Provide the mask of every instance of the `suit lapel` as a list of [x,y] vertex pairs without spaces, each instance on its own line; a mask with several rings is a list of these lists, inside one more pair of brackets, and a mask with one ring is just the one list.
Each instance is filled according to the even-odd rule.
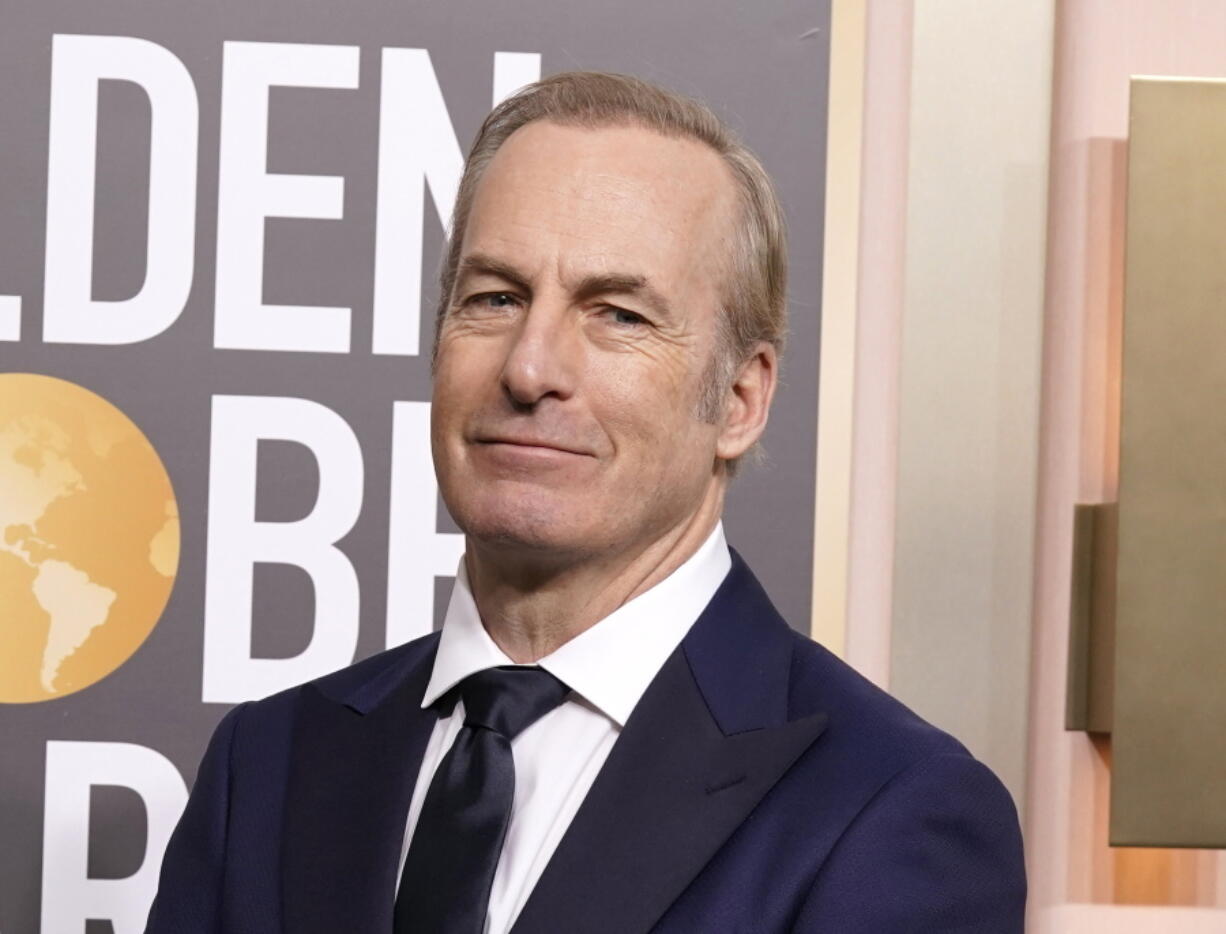
[[295,934],[332,934],[347,930],[390,931],[399,861],[408,808],[425,746],[437,717],[433,711],[419,708],[431,668],[436,640],[430,638],[420,651],[408,651],[402,661],[350,690],[330,691],[308,684],[300,694],[289,772],[282,853],[284,929]]
[[734,555],[734,567],[712,603],[645,692],[513,927],[513,934],[642,934],[654,924],[789,767],[821,735],[826,715],[814,711],[789,719],[787,681],[793,638],[744,564]]

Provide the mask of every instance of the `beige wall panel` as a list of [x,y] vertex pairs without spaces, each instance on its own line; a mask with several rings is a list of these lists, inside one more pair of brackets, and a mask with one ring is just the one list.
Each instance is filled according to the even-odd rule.
[[891,674],[891,689],[920,713],[957,736],[999,773],[1021,805],[1025,785],[1042,318],[1053,11],[1052,2],[949,0],[914,4],[905,294],[902,328]]

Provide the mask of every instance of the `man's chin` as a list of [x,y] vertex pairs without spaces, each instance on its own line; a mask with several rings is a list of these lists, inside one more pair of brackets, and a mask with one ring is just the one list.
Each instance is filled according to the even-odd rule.
[[501,553],[509,557],[517,553],[527,558],[560,560],[577,557],[600,550],[592,530],[583,530],[553,514],[524,512],[510,516],[464,516],[459,523],[469,541],[484,549]]
[[472,526],[465,533],[467,538],[487,548],[502,551],[521,551],[525,553],[559,554],[575,550],[575,540],[559,534],[557,529],[522,522],[512,523],[496,523]]

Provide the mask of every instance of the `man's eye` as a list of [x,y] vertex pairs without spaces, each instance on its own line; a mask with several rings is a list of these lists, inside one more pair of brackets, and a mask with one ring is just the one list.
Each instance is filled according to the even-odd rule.
[[637,313],[625,309],[617,308],[610,308],[609,310],[611,319],[618,325],[626,327],[635,327],[647,324],[647,319]]
[[493,308],[505,308],[510,307],[517,303],[518,299],[513,294],[502,292],[497,292],[493,293],[486,293],[475,296],[468,300],[468,304]]

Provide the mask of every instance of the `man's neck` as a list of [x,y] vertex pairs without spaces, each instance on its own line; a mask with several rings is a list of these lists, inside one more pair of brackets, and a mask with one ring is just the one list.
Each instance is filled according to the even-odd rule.
[[498,647],[516,663],[525,664],[539,660],[669,576],[702,546],[720,519],[723,502],[722,485],[714,489],[695,513],[646,545],[629,552],[600,556],[587,560],[543,566],[522,561],[508,562],[502,554],[469,540],[466,561],[469,583],[484,626]]

